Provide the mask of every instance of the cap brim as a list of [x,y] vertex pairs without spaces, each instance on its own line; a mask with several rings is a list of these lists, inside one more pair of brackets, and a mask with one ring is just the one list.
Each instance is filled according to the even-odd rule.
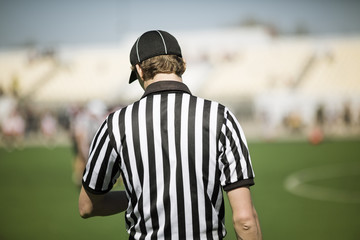
[[135,72],[136,71],[131,71],[130,77],[129,80],[129,84],[136,80],[137,80],[137,76]]

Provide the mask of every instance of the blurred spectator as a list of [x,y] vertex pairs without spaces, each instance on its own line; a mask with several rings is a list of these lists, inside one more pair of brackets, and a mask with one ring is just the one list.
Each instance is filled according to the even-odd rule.
[[1,135],[7,145],[11,144],[13,140],[20,138],[24,131],[25,124],[22,122],[22,118],[17,110],[17,105],[18,107],[17,101],[14,97],[5,94],[0,87],[0,129]]
[[5,94],[1,88],[0,89],[0,126],[6,118],[10,115],[17,106],[17,102],[16,99],[10,96]]
[[57,131],[58,125],[57,120],[50,112],[46,112],[42,117],[40,122],[41,130],[43,137],[44,137],[47,144],[55,139],[55,138]]
[[57,116],[58,120],[57,120],[60,127],[67,131],[71,130],[70,129],[70,123],[71,113],[71,109],[70,107],[66,107],[59,110]]
[[26,128],[25,133],[27,138],[30,137],[30,138],[39,131],[39,122],[38,115],[32,105],[28,104],[27,103],[24,107],[24,114],[26,122]]
[[285,115],[284,121],[284,125],[289,129],[291,133],[300,133],[303,126],[303,122],[301,117],[300,114],[295,111],[291,111],[286,117]]
[[343,116],[343,121],[346,127],[349,127],[351,125],[352,121],[352,115],[350,106],[350,102],[349,104],[348,102],[344,104],[342,118]]
[[12,147],[14,143],[17,147],[22,141],[24,136],[25,130],[25,121],[23,117],[20,114],[17,109],[13,109],[13,111],[3,120],[2,127],[2,132],[4,137],[5,143],[9,146],[7,147]]
[[20,85],[20,81],[18,76],[17,75],[13,75],[11,85],[11,93],[14,95],[12,96],[19,97]]
[[314,145],[320,144],[324,139],[324,130],[325,118],[324,107],[323,105],[319,105],[316,110],[315,115],[315,124],[312,128],[311,127],[310,134],[308,137],[309,142]]
[[317,108],[316,113],[316,124],[320,126],[320,127],[324,125],[325,122],[324,109],[323,105],[319,105]]

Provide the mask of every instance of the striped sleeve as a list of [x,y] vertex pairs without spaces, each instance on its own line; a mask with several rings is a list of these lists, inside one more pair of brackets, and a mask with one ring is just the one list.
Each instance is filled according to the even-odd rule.
[[88,160],[83,176],[82,183],[85,189],[90,192],[94,194],[103,194],[110,191],[117,179],[120,175],[119,160],[119,156],[114,148],[110,142],[110,138],[108,132],[107,121],[105,121],[100,127],[94,137],[90,148]]
[[220,153],[219,158],[219,166],[221,174],[221,184],[226,192],[239,187],[254,185],[254,174],[253,170],[250,156],[245,136],[243,131],[238,121],[234,116],[232,112],[225,108],[224,115],[225,119],[223,124],[221,130],[219,141],[219,147]]

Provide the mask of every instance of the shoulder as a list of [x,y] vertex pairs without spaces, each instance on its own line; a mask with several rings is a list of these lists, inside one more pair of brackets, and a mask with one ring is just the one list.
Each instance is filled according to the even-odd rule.
[[215,100],[210,99],[195,95],[191,95],[192,98],[196,98],[198,101],[202,101],[207,103],[210,104],[211,104],[218,107],[219,108],[224,109],[228,108],[225,105]]
[[132,108],[134,104],[140,101],[140,100],[137,101],[132,103],[128,105],[125,105],[114,108],[113,109],[107,116],[106,119],[106,121],[113,120],[111,119],[116,118],[127,110],[127,109]]

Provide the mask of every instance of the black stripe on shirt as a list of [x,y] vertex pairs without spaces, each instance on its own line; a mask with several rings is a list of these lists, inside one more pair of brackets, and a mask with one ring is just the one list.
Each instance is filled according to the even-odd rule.
[[182,167],[181,144],[181,113],[180,109],[182,108],[182,100],[183,94],[176,94],[175,103],[175,117],[174,115],[175,122],[175,129],[176,159],[177,163],[176,172],[176,179],[177,199],[178,221],[179,239],[186,239],[186,233],[185,228],[186,230],[185,217],[185,202],[184,198],[183,177]]
[[242,139],[239,128],[237,127],[236,123],[231,114],[228,114],[228,117],[231,122],[233,125],[235,129],[236,133],[238,136],[240,141],[241,149],[243,155],[245,159],[247,168],[248,178],[254,178],[252,168],[250,162],[249,153],[248,149]]
[[[224,153],[221,157],[221,162],[223,163],[224,167],[223,171],[226,181],[225,179],[225,184],[227,184],[231,183],[230,173],[229,162],[225,153],[224,151]],[[226,137],[222,132],[220,138],[222,142],[221,142],[224,147],[226,147],[226,142],[228,137]],[[227,135],[231,135],[231,134],[226,126],[226,133]],[[225,151],[226,151],[226,149],[222,149]]]
[[[227,137],[229,142],[230,140],[230,146],[236,163],[235,166],[236,171],[238,180],[239,179],[244,179],[244,178],[240,161],[241,159],[241,157],[238,149],[236,146],[235,140],[233,137],[234,133],[227,127]],[[225,183],[228,184],[230,184],[231,183],[230,179],[230,175],[228,179],[229,180]],[[241,140],[239,135],[237,135],[240,140],[241,143]],[[235,127],[234,125],[233,127],[237,129],[236,125]],[[226,167],[230,167],[228,164]]]
[[156,203],[157,203],[157,186],[156,165],[155,148],[154,144],[153,113],[153,95],[148,96],[146,103],[146,121],[147,129],[148,151],[148,159],[149,175],[150,197],[150,212],[152,223],[153,233],[152,231],[151,239],[157,239],[157,235],[159,228],[159,221]]
[[171,239],[171,218],[170,185],[170,167],[168,139],[168,115],[167,117],[168,109],[168,95],[166,94],[161,95],[160,110],[161,118],[160,116],[161,132],[162,153],[163,165],[163,171],[164,191],[163,200],[165,216],[164,239]]
[[[122,147],[121,151],[123,156],[123,160],[128,177],[128,183],[126,180],[126,182],[129,186],[133,186],[134,186],[133,182],[132,173],[131,167],[129,161],[129,155],[128,148],[126,140],[125,127],[125,115],[127,108],[124,108],[120,110],[119,117],[119,123],[118,121],[120,137]],[[137,202],[136,192],[135,191],[132,187],[132,192],[128,191],[128,192],[130,196],[129,202],[130,201],[132,206],[135,206]],[[130,217],[135,224],[136,224],[138,220],[134,212],[130,212]],[[136,231],[133,226],[130,230],[130,237],[134,236],[136,232]]]
[[210,158],[209,153],[210,149],[209,148],[210,141],[209,137],[210,125],[210,114],[211,102],[207,101],[204,101],[203,116],[203,121],[202,152],[202,157],[203,157],[202,161],[203,165],[202,164],[203,179],[205,202],[206,231],[207,237],[208,240],[209,240],[213,239],[212,232],[212,206],[209,198],[208,197],[208,193],[207,191],[209,179],[209,162]]
[[98,189],[102,191],[102,188],[104,183],[107,167],[107,166],[109,162],[110,156],[112,149],[111,145],[109,144],[108,143],[104,158],[103,159],[98,175],[97,179],[99,179],[96,182],[95,189]]
[[[141,187],[143,187],[144,177],[144,170],[141,153],[140,139],[139,132],[139,103],[138,101],[133,104],[132,113],[131,111],[132,121],[132,140],[134,151],[138,175]],[[141,231],[141,235],[140,239],[144,239],[147,233],[144,216],[143,209],[143,194],[141,194],[138,200],[139,208],[140,219],[139,226]]]
[[190,103],[188,121],[188,151],[189,157],[188,155],[189,167],[190,188],[192,207],[192,215],[193,237],[195,239],[200,239],[200,227],[198,213],[198,195],[197,184],[196,171],[195,156],[193,155],[195,152],[195,133],[195,122],[197,99],[196,97],[190,97]]
[[[101,148],[94,148],[96,149],[92,156],[90,160],[91,162],[90,161],[89,173],[85,182],[87,187],[88,186],[89,186],[91,180],[92,174],[96,164],[96,158],[97,160],[101,151]],[[102,135],[100,140],[99,143],[100,146],[103,146],[107,137],[107,133],[105,132],[106,133]],[[102,128],[104,128],[105,124],[103,124],[98,132],[96,137],[98,137],[102,131]],[[94,188],[94,192],[102,192],[101,189]],[[94,143],[93,146],[97,145],[95,141]]]

